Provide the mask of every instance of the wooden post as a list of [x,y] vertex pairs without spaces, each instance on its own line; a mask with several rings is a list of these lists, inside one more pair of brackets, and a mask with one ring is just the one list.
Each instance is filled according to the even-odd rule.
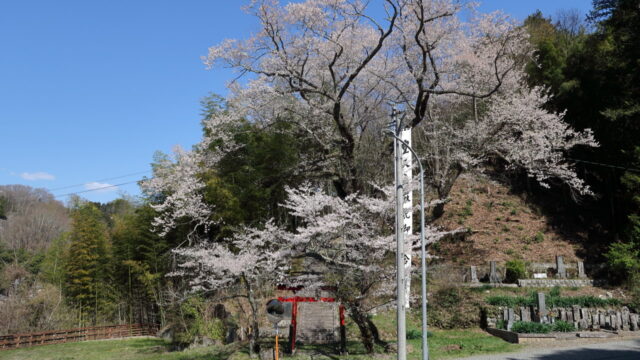
[[340,330],[340,349],[341,353],[345,354],[347,353],[346,344],[346,336],[345,315],[345,310],[344,305],[340,304],[339,307]]
[[292,306],[292,315],[290,333],[290,346],[291,354],[293,354],[295,350],[296,339],[297,325],[297,302],[298,301],[294,300]]

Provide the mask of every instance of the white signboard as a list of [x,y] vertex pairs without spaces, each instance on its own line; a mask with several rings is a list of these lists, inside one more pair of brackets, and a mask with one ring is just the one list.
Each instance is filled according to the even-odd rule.
[[[402,176],[404,192],[403,209],[404,216],[403,229],[405,237],[405,243],[404,248],[405,252],[404,256],[405,266],[405,289],[406,307],[409,308],[410,294],[411,272],[412,246],[410,238],[413,232],[413,198],[410,184],[412,177],[412,154],[409,149],[403,146],[402,161],[402,166],[403,172]],[[401,139],[410,146],[412,145],[411,134],[411,128],[406,128],[401,131]]]

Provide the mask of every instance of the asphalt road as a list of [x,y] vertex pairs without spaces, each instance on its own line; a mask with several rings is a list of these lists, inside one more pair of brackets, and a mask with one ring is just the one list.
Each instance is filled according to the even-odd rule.
[[519,352],[504,354],[500,354],[477,356],[464,358],[464,360],[567,360],[640,360],[640,339],[629,340],[588,344],[582,344],[568,347],[554,348],[545,348],[531,346],[526,349]]

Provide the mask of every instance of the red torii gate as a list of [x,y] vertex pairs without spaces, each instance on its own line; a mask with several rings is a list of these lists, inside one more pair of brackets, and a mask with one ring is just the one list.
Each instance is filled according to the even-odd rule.
[[[306,297],[295,296],[291,297],[278,297],[279,302],[288,302],[292,303],[292,309],[291,322],[289,330],[290,353],[294,353],[296,346],[297,320],[298,307],[297,304],[300,302],[336,302],[335,298],[329,297],[322,297],[318,298],[312,297]],[[340,350],[342,353],[346,353],[346,339],[345,316],[345,310],[344,305],[340,304],[339,307],[340,335]],[[302,287],[294,287],[278,286],[278,290],[286,290],[293,291],[294,293],[302,289]]]

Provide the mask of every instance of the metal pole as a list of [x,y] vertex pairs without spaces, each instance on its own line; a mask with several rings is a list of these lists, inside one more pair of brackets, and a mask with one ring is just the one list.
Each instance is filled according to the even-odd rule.
[[277,324],[276,323],[276,328],[275,345],[275,360],[279,360],[279,343],[278,339],[279,335],[279,329]]
[[396,197],[396,232],[397,252],[396,256],[397,278],[397,348],[397,360],[406,360],[406,320],[405,297],[404,291],[405,287],[404,260],[404,232],[403,228],[404,220],[403,197],[402,160],[402,148],[401,141],[398,137],[402,124],[398,121],[396,112],[394,108],[393,116],[396,126],[394,135],[395,141],[395,175]]
[[[420,241],[421,239],[421,258],[422,282],[421,286],[422,294],[422,360],[429,360],[428,340],[427,337],[428,333],[427,320],[427,293],[426,270],[427,266],[426,257],[425,228],[424,179],[424,171],[420,159],[415,151],[403,141],[397,137],[394,133],[390,132],[394,138],[394,144],[400,143],[400,146],[404,145],[413,155],[415,157],[420,169],[420,192],[421,200],[420,204],[421,220]],[[400,148],[398,147],[396,151]]]

